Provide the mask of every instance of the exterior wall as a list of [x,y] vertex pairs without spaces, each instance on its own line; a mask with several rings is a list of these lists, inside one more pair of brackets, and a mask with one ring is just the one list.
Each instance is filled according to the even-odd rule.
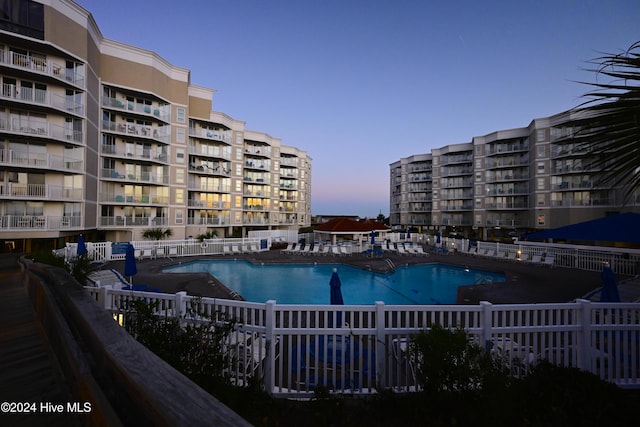
[[[88,238],[120,241],[139,238],[146,229],[158,227],[170,228],[177,239],[215,231],[220,237],[246,233],[251,229],[294,228],[310,225],[310,157],[293,147],[288,153],[285,167],[289,174],[304,175],[287,211],[296,221],[282,221],[279,202],[280,178],[280,140],[259,132],[246,131],[243,122],[212,110],[213,89],[190,85],[189,70],[172,65],[153,52],[103,38],[90,13],[70,0],[53,1],[37,0],[44,7],[44,36],[42,40],[2,31],[0,70],[2,105],[0,109],[0,239],[16,250],[35,250],[32,244],[50,249],[58,247],[84,233]],[[252,159],[261,161],[269,179],[251,184],[261,188],[260,204],[245,192],[245,177],[263,173],[262,169],[250,166]],[[249,152],[259,146],[269,148],[261,153]],[[212,170],[224,163],[224,169]]]

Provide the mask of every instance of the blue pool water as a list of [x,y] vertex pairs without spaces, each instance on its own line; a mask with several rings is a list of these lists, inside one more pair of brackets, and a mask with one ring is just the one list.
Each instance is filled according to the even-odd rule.
[[208,272],[226,285],[229,289],[238,293],[247,301],[264,302],[271,300],[284,304],[329,304],[329,282],[333,269],[337,268],[341,280],[343,297],[346,305],[368,305],[380,301],[390,304],[456,304],[458,286],[478,283],[497,282],[505,281],[505,275],[441,264],[425,264],[399,267],[391,274],[382,274],[340,264],[297,264],[255,265],[244,260],[228,261],[214,261],[200,260],[166,268],[162,272]]

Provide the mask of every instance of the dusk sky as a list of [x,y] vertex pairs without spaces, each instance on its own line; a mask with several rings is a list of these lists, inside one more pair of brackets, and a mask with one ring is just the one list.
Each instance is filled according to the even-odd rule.
[[155,52],[173,64],[191,70],[191,83],[216,90],[212,108],[246,122],[246,128],[280,138],[283,144],[305,149],[312,158],[312,214],[342,214],[374,217],[389,214],[389,164],[406,157],[450,144],[470,142],[472,138],[499,130],[527,126],[532,119],[552,115],[576,106],[589,88],[575,81],[596,81],[588,62],[604,53],[619,53],[640,39],[640,2],[636,0],[445,1],[427,0],[186,0],[181,2],[161,0],[76,0],[93,15],[104,37]]

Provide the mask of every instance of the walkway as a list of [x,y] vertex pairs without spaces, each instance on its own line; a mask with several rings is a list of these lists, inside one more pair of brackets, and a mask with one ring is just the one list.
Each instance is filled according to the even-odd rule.
[[33,308],[22,283],[22,276],[15,255],[1,254],[0,259],[0,402],[35,403],[37,412],[33,414],[12,414],[0,413],[0,426],[69,426],[80,425],[80,417],[67,414],[41,414],[40,403],[62,404],[66,408],[67,402],[73,402],[68,392],[54,357],[48,351],[48,344],[36,322]]

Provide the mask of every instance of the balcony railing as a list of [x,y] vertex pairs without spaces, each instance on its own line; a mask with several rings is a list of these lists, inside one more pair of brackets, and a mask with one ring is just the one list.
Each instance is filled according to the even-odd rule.
[[77,102],[74,98],[52,93],[46,90],[32,88],[19,86],[12,84],[2,84],[2,90],[0,93],[1,98],[49,106],[61,110],[80,115],[84,115],[84,104]]
[[101,202],[124,204],[139,204],[162,205],[166,205],[169,200],[167,196],[149,195],[142,195],[134,196],[118,194],[103,194],[101,198]]
[[111,145],[103,144],[101,148],[102,155],[103,154],[111,155],[121,157],[127,157],[136,159],[143,159],[166,163],[167,161],[167,153],[163,150],[157,150],[143,149],[139,151],[134,151],[128,150],[123,146]]
[[103,168],[101,171],[101,178],[109,178],[118,180],[140,182],[146,183],[161,184],[169,184],[169,177],[166,175],[162,175],[160,176],[156,174],[148,172],[144,172],[137,174],[127,174],[123,171],[119,171],[116,169],[107,168]]
[[21,230],[27,231],[34,230],[53,230],[74,229],[81,228],[83,223],[81,216],[55,216],[33,215],[5,215],[0,218],[0,236],[3,232]]
[[189,136],[193,136],[199,138],[204,138],[213,140],[220,141],[231,144],[232,140],[232,131],[218,131],[206,129],[201,129],[189,128]]
[[190,155],[198,156],[208,158],[217,158],[227,160],[231,160],[231,151],[229,146],[222,146],[202,144],[198,146],[190,145],[188,151]]
[[5,52],[0,57],[0,63],[24,70],[28,70],[39,74],[48,75],[84,88],[85,84],[85,77],[76,69],[70,69],[65,66],[49,60],[39,57],[31,56],[14,52]]
[[1,183],[0,186],[0,197],[9,197],[13,199],[48,200],[75,200],[79,201],[83,200],[83,190],[75,188],[44,184]]
[[103,97],[103,105],[111,109],[114,109],[122,111],[131,111],[135,113],[157,118],[165,122],[170,122],[171,118],[169,105],[151,105],[128,101],[124,99],[107,97]]
[[44,153],[35,153],[4,149],[0,151],[0,165],[25,167],[82,172],[84,171],[82,160],[78,160],[70,159],[55,155]]
[[230,215],[222,215],[214,218],[208,217],[201,217],[203,218],[194,217],[188,218],[187,223],[189,225],[206,225],[213,226],[222,225],[226,225],[230,223]]
[[67,142],[74,142],[79,144],[83,144],[83,132],[71,129],[67,127],[54,124],[45,120],[38,120],[13,117],[8,118],[6,114],[0,118],[0,129],[7,131],[30,136],[36,136],[44,138],[52,138]]
[[106,131],[115,132],[128,135],[132,135],[150,140],[159,141],[167,144],[170,143],[170,135],[171,131],[169,125],[157,127],[126,122],[116,122],[105,120],[102,121],[102,129]]
[[108,216],[99,216],[99,223],[101,227],[155,227],[168,225],[168,219],[163,217],[146,217]]

